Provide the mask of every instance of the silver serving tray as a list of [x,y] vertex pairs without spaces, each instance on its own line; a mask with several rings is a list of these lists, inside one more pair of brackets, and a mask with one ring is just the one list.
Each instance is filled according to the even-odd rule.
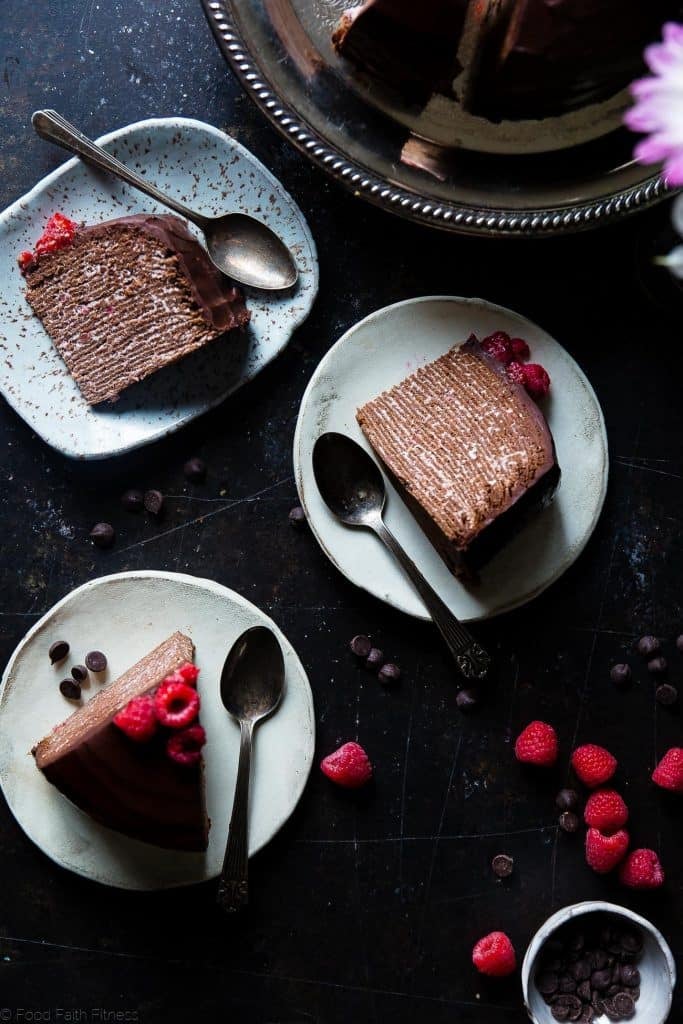
[[[446,146],[443,133],[448,118],[427,118],[401,98],[359,74],[333,51],[330,40],[332,29],[348,0],[201,0],[220,48],[240,83],[275,127],[315,164],[354,193],[376,205],[415,221],[455,232],[488,236],[553,235],[579,231],[613,221],[658,202],[671,194],[662,176],[635,163],[631,157],[633,135],[618,128],[598,139],[552,152],[514,152],[515,133],[511,125],[502,142],[472,133],[465,149]],[[401,156],[411,152],[409,165]],[[553,136],[545,125],[545,138]]]

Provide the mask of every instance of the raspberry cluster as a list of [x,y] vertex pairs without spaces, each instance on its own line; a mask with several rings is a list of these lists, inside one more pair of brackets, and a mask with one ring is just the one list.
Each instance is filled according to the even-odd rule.
[[154,693],[134,698],[114,716],[113,722],[128,738],[136,742],[148,742],[163,728],[170,732],[165,741],[166,754],[172,761],[185,766],[195,764],[199,761],[206,738],[204,728],[197,722],[200,706],[200,699],[196,686],[199,670],[192,663],[186,663],[163,680]]

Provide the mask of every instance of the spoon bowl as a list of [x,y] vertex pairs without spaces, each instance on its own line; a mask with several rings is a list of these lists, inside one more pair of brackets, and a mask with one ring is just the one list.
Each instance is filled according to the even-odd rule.
[[255,626],[245,631],[234,644],[226,660],[221,677],[221,698],[227,711],[239,721],[243,719],[256,723],[273,712],[281,700],[284,683],[284,662],[279,642],[271,630],[263,626]]
[[382,475],[377,465],[361,446],[348,436],[329,431],[316,440],[313,452],[313,467],[317,485],[323,499],[332,513],[341,521],[350,526],[368,526],[380,519],[386,500],[386,489]]

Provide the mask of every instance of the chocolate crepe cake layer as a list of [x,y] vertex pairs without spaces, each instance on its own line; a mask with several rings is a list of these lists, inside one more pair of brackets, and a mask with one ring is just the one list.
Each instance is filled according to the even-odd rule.
[[40,256],[25,270],[27,300],[41,320],[87,402],[92,405],[117,399],[124,389],[249,321],[242,293],[215,268],[205,252],[180,219],[171,215],[133,215],[78,229],[72,242],[64,248]]
[[557,116],[609,98],[625,88],[643,69],[642,53],[646,45],[657,37],[664,21],[682,15],[682,0],[449,0],[430,0],[418,5],[403,0],[366,0],[343,14],[332,37],[337,52],[385,82],[428,97],[433,94],[457,95],[467,111],[494,120],[521,120]]
[[193,658],[193,643],[187,636],[177,631],[59,725],[32,750],[36,763],[47,779],[70,800],[98,822],[125,835],[165,848],[188,851],[202,851],[207,848],[209,825],[205,807],[203,764],[179,765],[167,757],[162,736],[142,743],[129,739],[113,722],[114,716],[134,698],[153,692],[165,677]]
[[423,367],[360,408],[356,414],[359,425],[433,544],[457,576],[478,569],[520,526],[530,511],[545,505],[557,486],[559,475],[553,440],[543,414],[522,387],[510,381],[502,367],[483,352],[474,338]]

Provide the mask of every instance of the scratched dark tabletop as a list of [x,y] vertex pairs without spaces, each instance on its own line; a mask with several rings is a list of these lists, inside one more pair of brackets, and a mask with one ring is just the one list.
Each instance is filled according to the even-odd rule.
[[[248,147],[280,178],[307,216],[320,253],[321,288],[313,313],[282,356],[240,393],[175,437],[128,457],[96,465],[76,465],[52,451],[0,400],[0,655],[2,666],[32,623],[73,588],[100,574],[144,568],[190,572],[231,586],[271,614],[296,647],[310,676],[316,705],[317,756],[358,737],[377,766],[372,788],[351,797],[331,786],[315,768],[301,803],[283,832],[251,863],[252,903],[244,917],[228,920],[215,908],[213,885],[156,895],[121,894],[57,869],[25,836],[3,803],[0,814],[0,1020],[37,1019],[99,1020],[268,1022],[522,1024],[519,978],[488,985],[470,966],[471,945],[490,929],[507,930],[521,956],[535,928],[562,905],[589,898],[613,898],[647,915],[663,930],[680,962],[683,955],[683,864],[679,807],[649,784],[655,758],[681,740],[681,718],[654,703],[652,682],[631,652],[634,639],[648,631],[666,638],[672,681],[683,682],[683,660],[671,641],[683,628],[683,436],[681,304],[649,258],[667,239],[668,210],[663,207],[617,228],[567,240],[490,243],[431,233],[379,212],[340,191],[276,135],[230,77],[196,0],[3,0],[0,39],[0,207],[12,202],[63,159],[28,127],[33,108],[54,106],[93,136],[151,115],[188,115],[219,126]],[[497,659],[489,700],[469,718],[457,712],[452,667],[433,629],[407,619],[354,589],[330,565],[309,533],[291,529],[286,516],[296,501],[290,450],[302,391],[323,353],[358,318],[400,298],[445,293],[476,295],[513,307],[543,325],[578,359],[597,391],[607,423],[612,461],[606,511],[584,554],[563,579],[528,607],[477,629]],[[574,742],[601,741],[619,758],[618,784],[631,806],[633,843],[658,849],[668,875],[665,889],[639,897],[592,873],[583,860],[582,837],[557,832],[553,801]],[[511,738],[536,716],[557,725],[562,748],[561,769],[542,777],[525,774],[513,761]],[[352,663],[346,643],[357,632],[369,632],[404,672],[400,685],[390,693]],[[162,526],[125,515],[117,501],[122,490],[141,484],[173,494]],[[92,549],[86,534],[101,518],[114,522],[120,542],[107,553]],[[211,472],[203,487],[186,487],[180,467],[193,453],[203,456]],[[636,669],[633,688],[619,694],[607,675],[613,661],[630,660]],[[515,873],[506,884],[493,879],[489,860],[499,851],[515,856]],[[683,1018],[683,986],[670,1020]]]

